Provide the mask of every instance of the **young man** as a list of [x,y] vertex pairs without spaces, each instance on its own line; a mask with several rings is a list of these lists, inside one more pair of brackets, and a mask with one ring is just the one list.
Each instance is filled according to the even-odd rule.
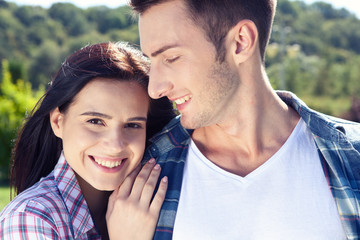
[[176,103],[181,116],[169,123],[165,130],[155,137],[146,158],[155,157],[162,166],[162,174],[169,177],[168,191],[159,219],[154,239],[358,239],[360,235],[359,205],[360,167],[360,124],[333,118],[311,110],[293,94],[288,92],[274,92],[268,80],[264,66],[264,57],[274,16],[276,0],[132,0],[131,5],[139,14],[139,28],[142,50],[151,59],[150,81],[148,91],[152,98],[167,97]]

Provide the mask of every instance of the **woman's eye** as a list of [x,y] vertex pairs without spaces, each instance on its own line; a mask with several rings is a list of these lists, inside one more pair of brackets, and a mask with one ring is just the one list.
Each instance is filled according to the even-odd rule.
[[144,127],[140,124],[136,123],[127,123],[125,127],[128,128],[141,129]]
[[179,59],[180,56],[173,56],[175,57],[165,59],[165,62],[168,63],[172,63]]
[[88,123],[96,125],[104,125],[103,121],[100,119],[91,119],[87,121]]

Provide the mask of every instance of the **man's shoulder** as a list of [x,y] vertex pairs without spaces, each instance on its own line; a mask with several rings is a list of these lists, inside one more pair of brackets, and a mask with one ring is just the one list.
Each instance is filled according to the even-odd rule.
[[153,138],[151,139],[152,145],[175,145],[175,146],[179,145],[188,144],[187,140],[190,138],[193,130],[187,129],[184,128],[181,124],[180,120],[181,116],[177,116],[170,121],[159,133],[155,134]]
[[339,125],[343,127],[346,134],[350,139],[358,140],[359,142],[360,138],[360,123],[356,122],[350,121],[343,119],[331,116],[327,116],[334,124],[335,125]]
[[358,150],[360,150],[360,123],[347,120],[328,115],[320,113],[313,110],[309,115],[308,120],[309,118],[308,125],[312,131],[313,130],[317,136],[337,142],[341,143],[342,142],[349,142]]
[[193,130],[185,129],[181,124],[180,120],[181,116],[177,116],[168,123],[159,133],[155,134],[151,141],[151,145],[147,149],[144,159],[147,160],[151,157],[171,156],[174,152],[181,152],[185,149],[187,149],[190,142],[191,136]]
[[290,92],[281,91],[277,91],[277,93],[282,100],[288,105],[298,112],[298,113],[305,122],[312,132],[314,134],[319,137],[332,141],[349,141],[353,143],[359,143],[360,139],[360,123],[358,123],[339,118],[324,114],[310,108],[300,99],[294,94]]

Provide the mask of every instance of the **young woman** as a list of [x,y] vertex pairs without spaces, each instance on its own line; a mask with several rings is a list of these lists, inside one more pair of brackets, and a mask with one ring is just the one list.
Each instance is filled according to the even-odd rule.
[[102,43],[85,47],[68,57],[56,74],[49,88],[28,119],[19,135],[14,150],[11,183],[18,194],[0,214],[0,239],[109,239],[151,239],[167,186],[166,177],[162,180],[153,199],[152,198],[160,169],[154,160],[150,160],[137,175],[147,140],[158,131],[174,116],[171,105],[167,99],[151,100],[147,93],[149,65],[147,59],[138,51],[125,44]]

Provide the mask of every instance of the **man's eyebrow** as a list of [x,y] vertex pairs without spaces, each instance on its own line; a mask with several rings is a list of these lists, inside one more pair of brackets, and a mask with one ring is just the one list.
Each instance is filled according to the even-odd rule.
[[131,117],[133,118],[129,118],[128,121],[142,121],[146,122],[147,120],[147,118],[145,117]]
[[155,51],[151,53],[151,57],[156,57],[158,55],[171,48],[174,48],[180,46],[177,44],[168,44],[170,45],[166,45]]
[[89,116],[100,117],[108,119],[112,119],[112,117],[108,115],[102,113],[96,112],[85,112],[79,115],[84,116]]

